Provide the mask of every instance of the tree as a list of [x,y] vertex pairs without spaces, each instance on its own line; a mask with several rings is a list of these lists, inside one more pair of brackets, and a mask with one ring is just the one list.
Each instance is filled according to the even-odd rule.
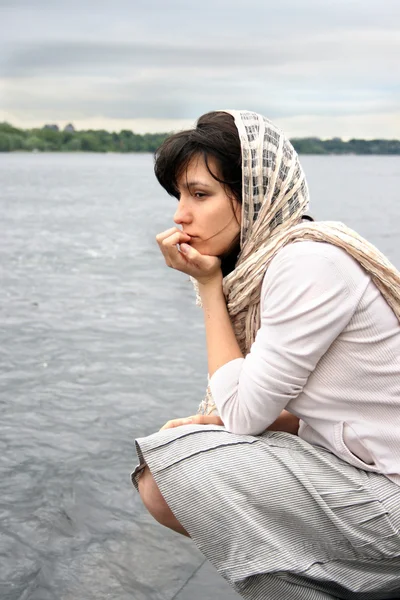
[[82,149],[82,144],[80,139],[74,138],[67,142],[63,148],[64,150],[72,152],[77,151],[81,151]]
[[9,137],[7,134],[0,131],[0,152],[10,152],[11,150],[11,146]]
[[85,133],[81,135],[80,139],[81,143],[81,147],[83,151],[87,151],[96,152],[100,150],[100,144],[98,139],[94,132],[85,132]]
[[46,144],[44,140],[34,135],[31,135],[24,140],[23,147],[25,150],[30,151],[36,150],[45,151],[46,149]]

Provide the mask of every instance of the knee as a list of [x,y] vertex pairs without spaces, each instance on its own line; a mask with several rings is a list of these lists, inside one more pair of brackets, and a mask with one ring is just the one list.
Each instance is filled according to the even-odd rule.
[[139,493],[143,503],[151,515],[161,524],[166,525],[169,521],[171,516],[171,512],[154,479],[148,467],[146,467],[140,477],[138,483]]
[[162,495],[148,467],[146,467],[139,479],[138,485],[141,498],[145,506],[154,519],[170,529],[187,537],[191,537],[174,515]]

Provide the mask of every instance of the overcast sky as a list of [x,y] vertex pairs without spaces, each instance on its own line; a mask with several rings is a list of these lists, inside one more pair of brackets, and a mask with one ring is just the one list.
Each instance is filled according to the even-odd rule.
[[0,119],[26,128],[54,122],[62,126],[71,121],[77,128],[133,129],[138,132],[175,130],[192,124],[198,116],[212,109],[246,108],[260,112],[276,122],[291,136],[322,136],[400,138],[400,0],[213,0],[0,0]]

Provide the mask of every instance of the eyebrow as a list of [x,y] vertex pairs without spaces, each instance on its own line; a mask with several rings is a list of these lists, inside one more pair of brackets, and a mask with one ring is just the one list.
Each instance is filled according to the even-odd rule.
[[185,182],[183,187],[186,187],[188,189],[198,186],[207,188],[211,188],[212,186],[198,180],[194,181]]

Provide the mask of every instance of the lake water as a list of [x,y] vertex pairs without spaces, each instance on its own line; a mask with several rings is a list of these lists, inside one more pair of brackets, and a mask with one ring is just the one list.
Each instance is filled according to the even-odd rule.
[[[190,541],[161,527],[146,513],[130,482],[130,473],[135,463],[134,438],[155,431],[169,419],[194,413],[206,385],[206,361],[201,310],[195,307],[192,287],[186,276],[165,267],[154,239],[158,232],[171,227],[176,201],[165,194],[153,176],[151,155],[49,154],[6,154],[0,155],[0,512],[0,600],[162,600],[183,599],[182,589],[205,560]],[[341,220],[376,244],[400,268],[400,157],[309,157],[301,157],[311,190],[312,214],[318,219]]]

